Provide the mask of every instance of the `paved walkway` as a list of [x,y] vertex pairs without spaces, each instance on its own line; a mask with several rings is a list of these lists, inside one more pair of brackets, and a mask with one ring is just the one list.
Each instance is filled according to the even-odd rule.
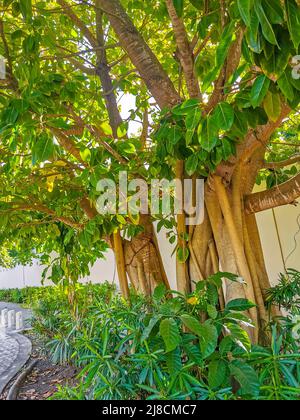
[[[13,332],[4,335],[0,335],[0,395],[8,383],[21,369],[27,361],[31,353],[32,348],[30,340],[24,336]],[[31,327],[30,326],[31,311],[25,310],[18,305],[0,302],[0,313],[3,309],[23,311],[24,323],[25,328]]]

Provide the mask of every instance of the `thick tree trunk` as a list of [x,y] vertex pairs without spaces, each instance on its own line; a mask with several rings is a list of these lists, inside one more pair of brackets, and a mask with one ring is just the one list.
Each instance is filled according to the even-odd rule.
[[[191,257],[189,262],[191,281],[196,282],[201,280],[218,271],[224,271],[237,274],[243,278],[246,284],[236,283],[224,280],[223,289],[220,294],[220,309],[224,308],[225,304],[233,299],[246,298],[256,303],[258,309],[252,309],[249,313],[257,327],[252,334],[253,341],[266,342],[269,338],[265,328],[269,318],[266,309],[264,299],[266,290],[271,287],[266,269],[261,242],[256,220],[254,215],[247,215],[243,207],[242,192],[239,186],[240,178],[238,168],[233,180],[233,188],[226,189],[219,177],[215,178],[206,185],[205,203],[207,211],[205,215],[204,223],[200,226],[196,226],[193,230],[193,235],[190,243]],[[273,307],[272,314],[277,316],[281,314],[277,309]]]
[[123,243],[121,235],[119,231],[113,234],[113,244],[116,260],[117,270],[118,272],[119,282],[122,294],[125,299],[130,300],[130,297],[129,288],[126,270],[126,265],[125,261]]
[[135,237],[128,240],[124,240],[124,250],[126,271],[127,271],[130,281],[136,291],[146,295],[151,295],[158,285],[163,283],[170,290],[170,285],[166,275],[153,226],[149,216],[141,216],[140,224],[144,227],[144,231]]
[[[185,259],[181,260],[177,257],[176,263],[176,267],[177,287],[178,291],[186,294],[191,291],[191,285],[188,276],[187,265]],[[182,209],[182,212],[177,215],[177,230],[178,242],[177,240],[178,250],[182,254],[181,259],[186,255],[187,251],[186,235],[187,231],[186,226],[185,214]],[[176,168],[176,178],[182,182],[184,178],[184,161],[177,161]],[[183,196],[179,197],[178,195],[179,193],[177,190],[176,194],[178,200],[181,200],[181,205],[183,210],[183,203],[184,191],[181,192]]]
[[[221,310],[231,299],[246,298],[256,303],[258,307],[248,312],[257,326],[252,336],[254,342],[258,342],[259,330],[262,331],[267,318],[264,302],[265,290],[270,287],[255,217],[249,213],[265,209],[268,206],[291,203],[299,196],[299,178],[297,177],[290,183],[279,188],[277,196],[273,199],[274,193],[262,193],[258,196],[249,195],[252,191],[257,173],[263,164],[265,149],[270,137],[290,111],[288,105],[282,104],[282,111],[278,120],[250,130],[243,140],[239,142],[236,154],[217,167],[215,176],[210,177],[206,183],[205,207],[206,207],[205,219],[202,225],[188,228],[185,224],[185,214],[179,215],[177,219],[178,248],[185,257],[188,246],[189,256],[187,261],[176,261],[178,291],[188,293],[194,289],[194,284],[221,270],[236,274],[243,278],[244,282],[231,282],[224,279],[223,289],[220,293],[220,304]],[[96,0],[98,4],[109,20],[123,49],[124,49],[160,108],[171,108],[182,101],[172,82],[118,0]],[[144,228],[144,232],[129,240],[123,240],[125,266],[132,285],[136,290],[147,295],[152,293],[156,285],[163,282],[169,287],[155,235],[150,217],[142,217],[141,223]],[[180,60],[186,81],[186,86],[190,97],[197,97],[201,96],[195,75],[192,51],[183,21],[178,17],[172,1],[166,1],[173,28]],[[243,30],[238,30],[236,42],[231,46],[226,62],[204,111],[205,116],[222,100],[227,99],[223,87],[240,63]],[[177,178],[184,178],[184,162],[177,162]],[[223,28],[226,23],[226,15],[222,2],[220,10]]]

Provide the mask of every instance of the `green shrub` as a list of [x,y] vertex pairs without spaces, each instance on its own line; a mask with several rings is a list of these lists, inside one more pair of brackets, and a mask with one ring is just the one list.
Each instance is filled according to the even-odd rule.
[[278,305],[279,307],[284,309],[292,314],[300,315],[300,272],[296,270],[290,269],[284,274],[280,274],[279,281],[278,285],[272,288],[267,291],[267,303],[270,305]]
[[47,288],[29,287],[25,287],[27,288],[19,289],[14,289],[0,290],[0,301],[8,302],[10,303],[23,304],[30,305],[32,301],[36,300],[36,296],[43,296],[47,293],[48,289],[54,289],[52,288]]
[[71,362],[81,369],[79,386],[75,388],[61,388],[54,398],[61,399],[125,400],[129,399],[182,400],[189,398],[195,400],[264,399],[299,399],[300,356],[286,349],[284,336],[277,326],[272,327],[272,345],[268,348],[252,346],[249,336],[252,324],[245,312],[254,304],[242,299],[229,302],[224,311],[218,309],[218,289],[224,276],[236,282],[236,277],[223,272],[197,284],[195,293],[186,297],[176,292],[172,298],[162,285],[156,289],[152,299],[131,295],[131,306],[126,302],[107,285],[100,287],[97,293],[81,289],[76,313],[71,311],[64,296],[60,294],[54,297],[51,293],[37,304],[35,311],[35,329],[48,337],[47,345],[56,363]]
[[[58,299],[62,300],[65,306],[69,309],[69,305],[67,297],[68,292],[68,288],[60,286],[38,287],[28,287],[21,289],[10,289],[0,290],[0,301],[11,303],[22,304],[29,306],[33,306],[39,301],[54,301]],[[107,283],[101,284],[79,284],[79,282],[76,286],[77,296],[83,302],[88,294],[91,299],[94,293],[95,295],[104,288],[114,289],[115,288]]]

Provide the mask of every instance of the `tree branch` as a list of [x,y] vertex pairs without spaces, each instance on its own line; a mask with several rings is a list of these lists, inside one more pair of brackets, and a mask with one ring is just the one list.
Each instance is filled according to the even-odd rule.
[[89,29],[86,25],[73,11],[71,6],[64,0],[57,0],[57,2],[62,8],[63,13],[67,15],[75,24],[80,30],[84,36],[89,42],[92,47],[95,48],[98,46],[97,41],[94,35]]
[[118,162],[127,165],[128,161],[123,157],[115,150],[104,140],[102,138],[102,133],[97,127],[89,125],[85,127],[87,128],[87,130],[94,136],[98,143],[104,147]]
[[183,21],[177,14],[176,10],[174,6],[173,0],[166,0],[167,9],[171,20],[179,53],[180,60],[185,77],[188,91],[191,98],[200,98],[201,94],[195,70],[194,64],[194,60],[193,51],[190,44]]
[[74,221],[66,217],[62,216],[58,216],[54,210],[50,209],[42,204],[32,204],[14,203],[17,204],[16,206],[6,210],[0,211],[0,213],[8,213],[18,211],[34,211],[42,213],[51,216],[54,220],[62,223],[68,226],[78,230],[82,230],[83,226],[82,224],[74,222]]
[[98,213],[95,207],[90,203],[89,199],[85,197],[80,202],[80,206],[81,208],[89,219],[91,220],[95,218],[98,214]]
[[173,107],[182,101],[173,84],[157,58],[136,28],[118,0],[99,0],[99,5],[107,15],[123,49],[126,51],[133,64],[137,69],[151,93],[161,108],[168,107]]
[[[86,128],[99,144],[105,148],[119,163],[126,164],[129,162],[124,158],[108,143],[103,138],[111,137],[113,140],[113,136],[109,136],[104,133],[100,129],[93,125],[87,125],[84,121],[74,110],[72,106],[65,107],[76,122],[79,130]],[[75,144],[65,135],[61,132],[55,128],[58,132],[58,134],[62,134],[61,142],[62,148],[64,145],[70,149],[64,148],[77,159],[76,155],[80,154],[79,150],[77,149]]]
[[295,204],[296,200],[300,197],[300,173],[288,181],[273,188],[269,190],[264,191],[252,194],[245,197],[245,209],[248,214],[255,213],[281,206],[289,204]]
[[12,60],[10,54],[9,47],[6,38],[4,30],[4,24],[2,19],[0,19],[0,36],[2,40],[4,48],[4,52],[7,62],[10,75],[9,79],[10,79],[12,86],[13,89],[16,90],[18,89],[18,83],[14,76],[13,71],[13,65]]
[[263,166],[263,168],[268,169],[278,169],[286,167],[292,165],[292,164],[300,162],[300,154],[296,154],[288,159],[282,161],[274,162],[265,162]]
[[84,65],[84,64],[77,60],[71,57],[68,57],[67,60],[77,69],[88,75],[93,76],[97,75],[96,74],[96,68],[88,67]]
[[59,129],[53,127],[49,127],[50,131],[54,134],[62,148],[70,154],[77,160],[86,167],[86,162],[83,161],[81,157],[79,149],[77,148],[75,143]]
[[96,52],[97,56],[97,64],[96,73],[99,77],[101,82],[104,93],[105,101],[111,127],[115,138],[119,137],[118,136],[118,127],[122,124],[122,120],[117,104],[116,96],[115,95],[112,80],[110,74],[110,69],[108,65],[106,51],[103,47],[104,47],[105,43],[103,27],[103,13],[100,8],[99,0],[96,0],[96,20],[97,42],[102,49]]
[[[230,183],[236,164],[239,161],[241,161],[245,168],[247,164],[251,164],[253,155],[256,151],[262,147],[266,147],[271,136],[277,128],[281,125],[282,121],[286,118],[291,111],[290,107],[286,104],[282,104],[282,111],[280,116],[276,122],[269,121],[266,125],[260,126],[256,130],[251,129],[245,137],[244,140],[239,143],[237,147],[237,151],[236,155],[229,158],[226,162],[222,162],[218,167],[216,171],[217,175],[221,176],[226,183]],[[247,169],[248,174],[250,169]],[[257,178],[255,174],[254,179]]]

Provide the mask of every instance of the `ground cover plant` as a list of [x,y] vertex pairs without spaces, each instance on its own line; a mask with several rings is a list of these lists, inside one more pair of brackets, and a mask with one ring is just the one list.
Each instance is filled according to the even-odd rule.
[[164,285],[158,287],[150,299],[132,293],[130,305],[108,285],[100,287],[88,304],[80,303],[75,317],[64,294],[60,300],[49,294],[36,304],[34,327],[47,340],[47,347],[55,363],[74,363],[80,370],[80,385],[75,388],[62,387],[53,399],[99,399],[103,400],[124,399],[172,399],[183,400],[187,398],[199,400],[262,399],[299,399],[300,364],[299,347],[299,337],[294,334],[296,323],[286,317],[268,326],[265,333],[270,339],[270,345],[260,346],[251,344],[249,333],[253,324],[247,312],[254,304],[242,299],[230,301],[222,312],[218,307],[218,292],[222,276],[226,276],[231,281],[237,281],[236,276],[220,273],[197,285],[195,292],[186,296],[176,292],[172,298]]

